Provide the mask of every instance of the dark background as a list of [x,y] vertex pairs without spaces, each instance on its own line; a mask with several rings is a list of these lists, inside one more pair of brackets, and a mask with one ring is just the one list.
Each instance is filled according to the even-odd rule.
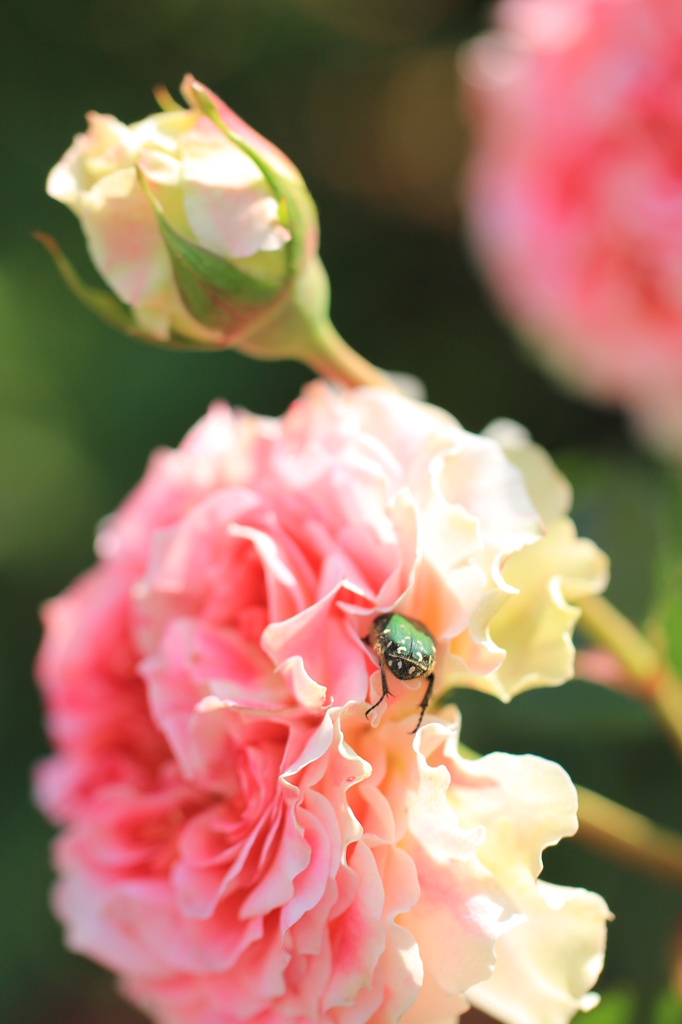
[[[255,364],[235,354],[193,355],[161,352],[118,336],[78,307],[29,233],[36,227],[56,235],[81,271],[92,280],[76,219],[44,195],[44,176],[83,125],[83,111],[93,108],[132,122],[153,111],[150,87],[162,81],[174,90],[188,69],[220,93],[244,118],[283,148],[300,166],[321,208],[323,256],[333,283],[333,316],[341,334],[377,365],[416,373],[425,381],[430,397],[476,431],[497,415],[520,419],[554,455],[576,486],[576,516],[581,530],[599,542],[614,559],[611,598],[639,622],[655,604],[656,589],[677,556],[674,476],[635,449],[620,418],[567,399],[525,361],[471,265],[458,223],[456,189],[466,145],[466,127],[456,89],[455,56],[460,42],[486,24],[486,4],[462,0],[5,0],[0,10],[0,598],[0,1016],[4,1024],[130,1024],[141,1019],[115,996],[110,976],[61,949],[59,929],[47,910],[49,829],[29,803],[29,767],[46,750],[30,667],[40,635],[36,607],[90,563],[93,526],[139,478],[151,447],[176,443],[216,394],[262,413],[281,413],[307,375],[297,364]],[[577,682],[520,697],[508,708],[475,693],[457,695],[464,714],[464,741],[476,748],[535,752],[561,761],[574,778],[671,826],[682,827],[679,768],[649,711],[614,695]],[[548,879],[593,888],[605,895],[615,913],[601,990],[617,992],[592,1017],[594,1024],[649,1019],[649,1006],[669,977],[681,892],[605,862],[571,840],[547,854]]]

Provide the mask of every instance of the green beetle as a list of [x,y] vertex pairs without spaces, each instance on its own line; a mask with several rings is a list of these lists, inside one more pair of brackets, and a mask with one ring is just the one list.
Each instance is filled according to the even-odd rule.
[[433,636],[424,624],[417,620],[395,613],[379,615],[374,621],[369,635],[366,639],[379,657],[382,683],[382,693],[378,701],[367,710],[366,715],[379,706],[387,696],[391,696],[386,679],[386,669],[399,680],[406,681],[427,677],[427,687],[419,706],[421,713],[414,733],[420,727],[433,690],[436,658],[436,643]]

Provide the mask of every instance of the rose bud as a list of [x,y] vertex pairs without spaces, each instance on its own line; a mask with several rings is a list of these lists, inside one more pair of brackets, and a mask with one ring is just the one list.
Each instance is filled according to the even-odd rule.
[[155,92],[162,111],[128,126],[111,115],[88,113],[88,131],[79,135],[47,177],[47,194],[69,206],[79,219],[93,264],[114,293],[84,285],[54,240],[39,233],[35,236],[47,247],[67,284],[94,313],[131,336],[180,348],[211,349],[235,346],[258,358],[297,358],[330,376],[348,380],[353,370],[330,367],[331,362],[357,362],[329,323],[329,282],[318,255],[319,226],[316,207],[299,171],[283,153],[247,125],[211,91],[186,74],[180,90],[189,107],[181,108],[162,87]]

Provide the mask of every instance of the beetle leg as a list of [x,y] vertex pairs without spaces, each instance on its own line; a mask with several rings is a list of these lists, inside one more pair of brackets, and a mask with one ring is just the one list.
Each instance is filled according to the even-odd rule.
[[380,660],[380,667],[382,683],[382,693],[378,701],[366,711],[366,717],[368,717],[371,711],[377,708],[385,698],[392,695],[389,690],[386,679],[384,662],[382,657]]
[[432,672],[427,678],[427,686],[422,700],[418,706],[420,709],[420,715],[416,728],[409,734],[415,734],[421,726],[422,722],[432,695],[435,675]]

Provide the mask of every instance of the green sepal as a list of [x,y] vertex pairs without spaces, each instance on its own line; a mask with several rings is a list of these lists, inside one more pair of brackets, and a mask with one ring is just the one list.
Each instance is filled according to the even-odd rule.
[[[235,304],[250,309],[266,306],[276,299],[281,290],[281,284],[274,284],[257,279],[245,273],[228,261],[185,239],[170,226],[163,215],[157,212],[162,233],[173,260],[177,264],[182,274],[186,274],[203,287],[207,296],[216,296],[216,301],[221,301],[230,308]],[[192,308],[193,315],[197,315]]]
[[139,180],[154,210],[172,265],[175,280],[184,304],[193,317],[205,326],[223,331],[228,335],[236,333],[250,324],[283,294],[283,285],[266,282],[245,273],[228,261],[184,238],[170,226],[159,203],[153,195],[143,175],[138,169]]
[[282,294],[282,286],[269,284],[245,274],[229,262],[186,240],[171,228],[164,216],[157,211],[158,222],[171,259],[175,280],[186,308],[203,325],[232,333],[251,323],[256,315],[268,308]]
[[[305,257],[305,227],[304,220],[289,180],[275,170],[259,152],[237,133],[231,130],[222,120],[218,111],[209,95],[198,83],[193,82],[192,91],[200,111],[212,121],[228,138],[253,160],[280,205],[280,215],[281,221],[291,232],[291,240],[287,245],[288,276],[293,277],[300,271]],[[314,208],[314,202],[304,183],[303,184],[306,196]]]
[[175,101],[167,87],[163,84],[159,82],[152,90],[153,95],[161,111],[166,113],[177,112],[187,109]]
[[31,234],[49,253],[62,279],[70,290],[83,305],[101,321],[130,337],[159,347],[182,351],[207,351],[213,348],[211,344],[190,338],[172,331],[168,339],[164,339],[152,336],[141,330],[135,323],[132,310],[107,289],[87,285],[82,279],[55,239],[43,232],[36,231]]
[[129,335],[142,336],[134,321],[132,311],[111,292],[106,289],[88,285],[82,279],[55,239],[51,236],[42,232],[36,231],[31,234],[49,253],[63,281],[80,302],[103,322]]

